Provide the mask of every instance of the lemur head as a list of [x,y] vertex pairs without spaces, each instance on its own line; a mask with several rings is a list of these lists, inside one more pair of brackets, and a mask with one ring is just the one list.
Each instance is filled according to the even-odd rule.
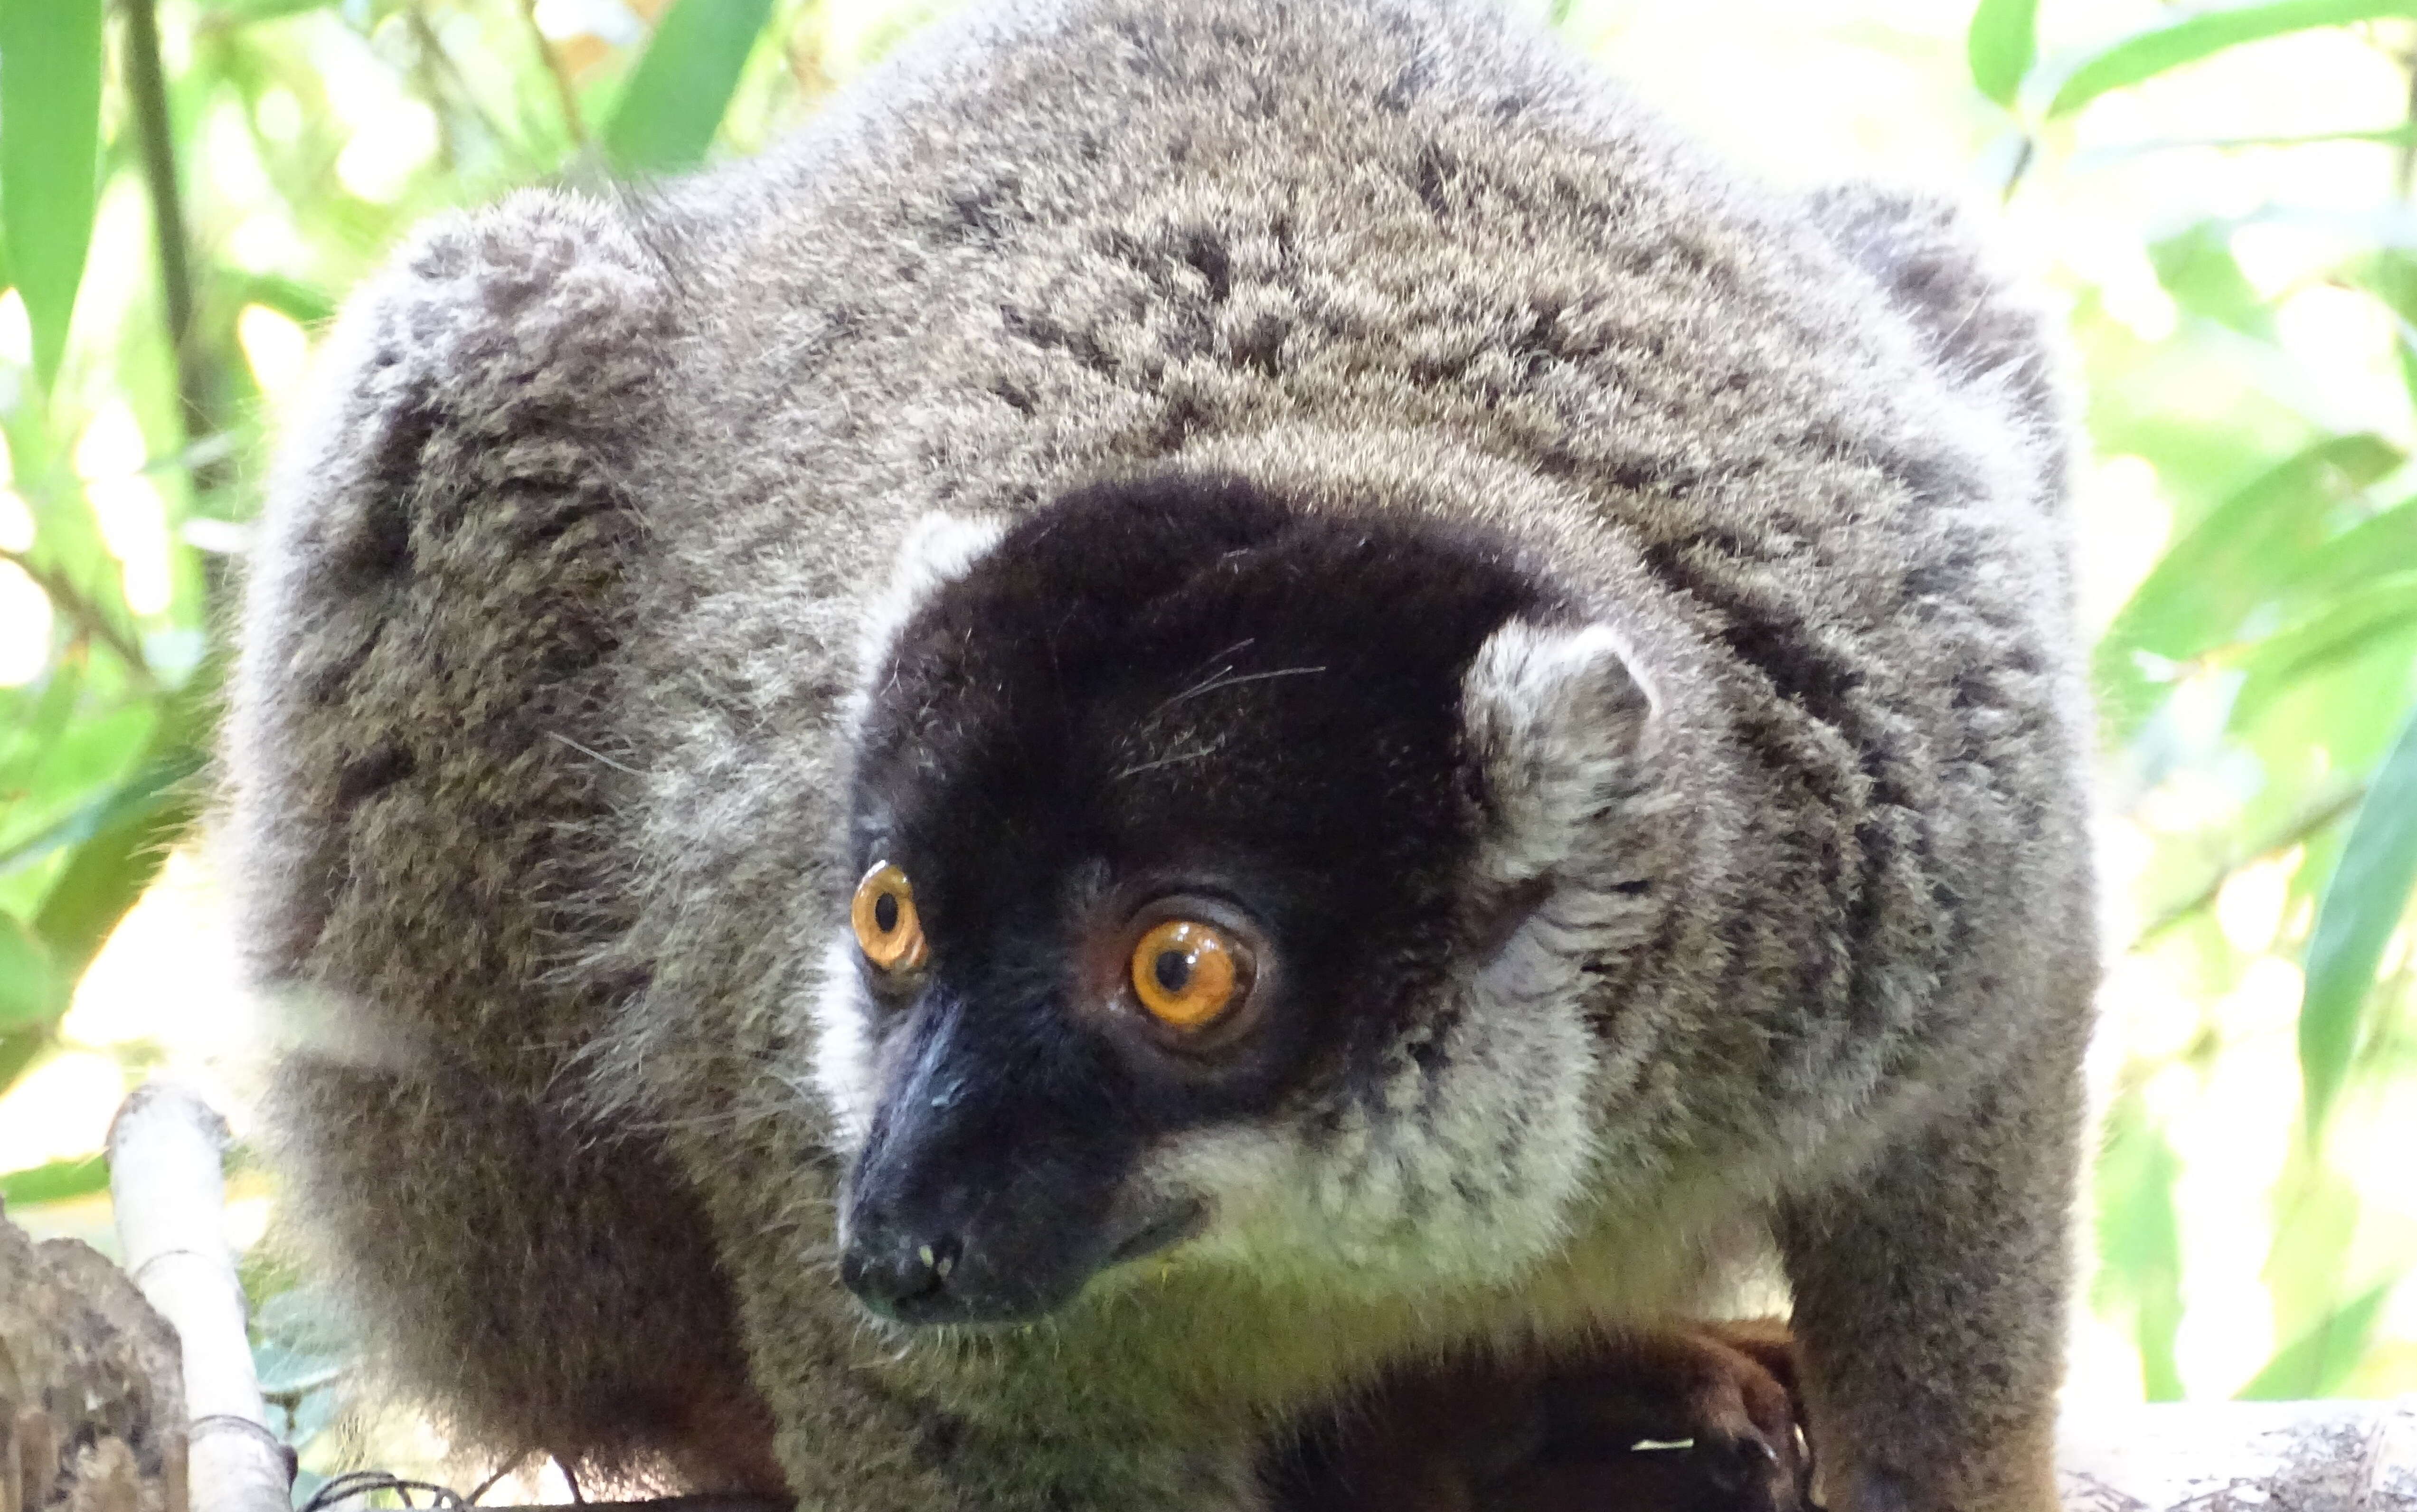
[[912,541],[858,712],[846,862],[859,880],[831,953],[821,1001],[818,1077],[853,1159],[842,1198],[843,1277],[874,1312],[904,1321],[997,1322],[1047,1314],[1124,1262],[1153,1255],[1301,1273],[1377,1291],[1505,1278],[1559,1240],[1592,1158],[1587,1110],[1599,1039],[1588,1023],[1589,970],[1648,928],[1652,886],[1591,842],[1633,791],[1650,712],[1615,642],[1498,542],[1385,513],[1300,508],[1233,479],[1178,475],[1082,489],[1007,530],[934,522]]

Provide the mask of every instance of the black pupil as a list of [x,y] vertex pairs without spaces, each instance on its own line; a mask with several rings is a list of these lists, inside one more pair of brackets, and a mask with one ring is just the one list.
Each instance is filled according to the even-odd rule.
[[877,897],[873,909],[874,919],[879,931],[885,935],[894,931],[899,924],[899,904],[895,893],[884,893]]
[[1156,981],[1163,989],[1171,993],[1182,991],[1191,975],[1191,963],[1188,954],[1178,950],[1169,949],[1160,952],[1153,964],[1153,973]]

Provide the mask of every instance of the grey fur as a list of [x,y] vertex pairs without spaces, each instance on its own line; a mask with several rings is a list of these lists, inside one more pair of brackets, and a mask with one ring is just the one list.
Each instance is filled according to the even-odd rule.
[[[1556,1337],[1694,1303],[1773,1239],[1793,1279],[1833,1505],[2041,1512],[2093,951],[2062,495],[2066,428],[2042,328],[1938,206],[1852,187],[1797,200],[1744,186],[1523,27],[1455,0],[1083,0],[997,10],[893,64],[783,151],[623,204],[542,191],[430,226],[349,308],[327,359],[326,397],[281,470],[255,569],[228,747],[224,843],[253,974],[313,1027],[281,1071],[277,1110],[293,1199],[405,1386],[447,1409],[468,1441],[728,1483],[752,1481],[742,1338],[789,1483],[809,1507],[1247,1508],[1256,1429],[1392,1360],[1460,1343]],[[990,521],[1169,459],[1240,472],[1287,495],[1472,521],[1548,563],[1599,631],[1560,673],[1501,646],[1472,673],[1468,718],[1506,807],[1471,889],[1550,879],[1546,906],[1458,990],[1469,1003],[1440,1107],[1378,1098],[1315,1170],[1285,1130],[1229,1130],[1164,1151],[1148,1177],[1216,1193],[1236,1215],[1162,1273],[1110,1275],[1050,1322],[1010,1335],[891,1336],[871,1326],[832,1278],[832,1195],[859,1123],[828,1107],[866,1061],[813,1026],[847,886],[833,841],[858,668],[900,542],[927,512]],[[1454,1182],[1514,1211],[1434,1215]]]

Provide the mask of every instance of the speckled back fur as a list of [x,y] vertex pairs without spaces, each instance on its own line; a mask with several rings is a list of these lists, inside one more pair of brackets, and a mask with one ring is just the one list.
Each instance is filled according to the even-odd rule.
[[[2038,318],[2003,290],[1938,205],[1857,187],[1786,198],[1718,169],[1545,38],[1457,0],[1075,0],[954,21],[775,154],[618,201],[537,191],[427,227],[350,306],[324,359],[323,401],[290,446],[257,552],[226,760],[225,850],[252,971],[304,1028],[281,1072],[277,1114],[293,1198],[402,1383],[448,1408],[466,1441],[744,1483],[711,1425],[752,1421],[739,1339],[808,1507],[1247,1507],[1249,1430],[1406,1351],[1579,1329],[1685,1300],[1740,1226],[1775,1232],[1806,1312],[1850,1308],[1860,1280],[1826,1263],[1878,1209],[1832,1201],[1949,1167],[1992,1196],[1927,1224],[1979,1254],[2029,1245],[2015,1286],[1972,1289],[2016,1383],[2054,1380],[2080,1046],[2093,961],[2063,509],[2065,422]],[[1481,524],[1549,562],[1589,617],[1617,630],[1661,721],[1649,775],[1659,913],[1595,1004],[1604,1068],[1591,1089],[1602,1222],[1526,1283],[1408,1306],[1338,1303],[1182,1275],[1011,1340],[896,1342],[871,1332],[830,1274],[833,1152],[804,1009],[846,886],[834,849],[862,630],[904,537],[927,512],[1013,517],[1078,484],[1176,463]],[[1883,1369],[1902,1388],[1974,1346],[1925,1310]],[[1976,1470],[1968,1505],[2030,1504]],[[1923,1142],[1947,1126],[1989,1131],[1984,1152]],[[2037,1432],[2025,1384],[1999,1426]]]

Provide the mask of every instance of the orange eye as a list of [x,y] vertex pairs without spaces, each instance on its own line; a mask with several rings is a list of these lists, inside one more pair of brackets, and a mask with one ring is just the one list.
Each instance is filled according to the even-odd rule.
[[872,965],[885,972],[908,971],[920,967],[928,957],[928,947],[914,903],[911,886],[902,869],[884,862],[866,873],[856,891],[851,905],[851,921],[859,947]]
[[1240,997],[1248,963],[1242,949],[1228,934],[1208,924],[1174,919],[1154,926],[1138,940],[1131,959],[1131,980],[1142,1006],[1163,1025],[1184,1031],[1201,1029],[1222,1016]]

